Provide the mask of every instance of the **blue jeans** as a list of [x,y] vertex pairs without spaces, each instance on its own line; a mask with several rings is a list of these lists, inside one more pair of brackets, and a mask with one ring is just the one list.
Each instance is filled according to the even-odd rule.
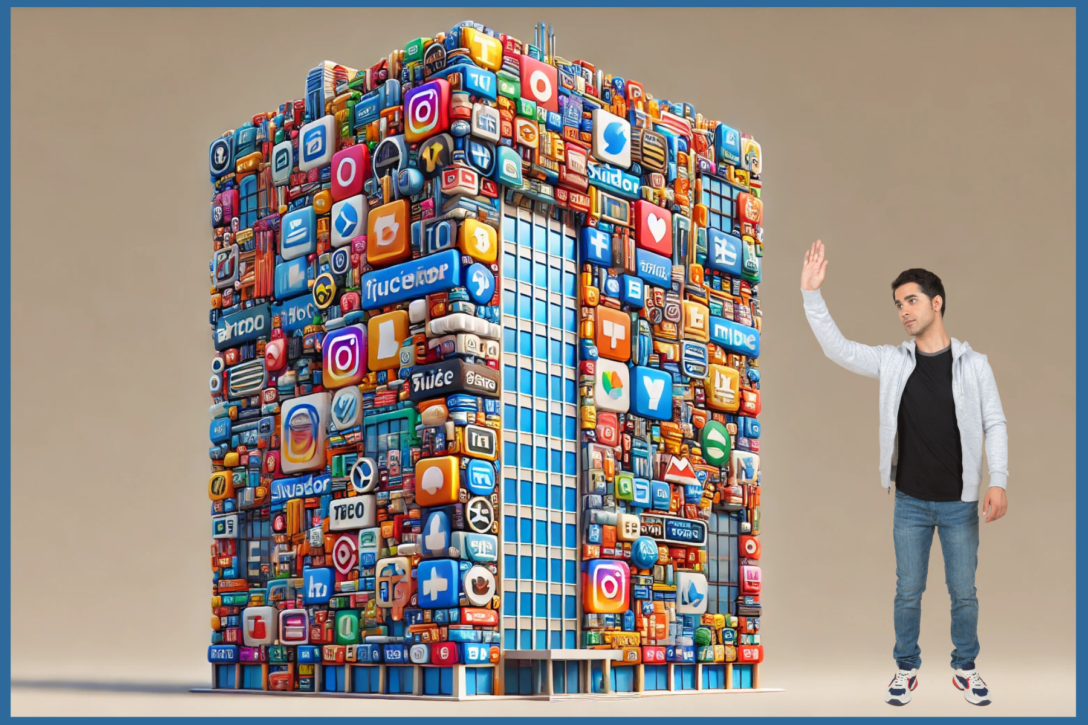
[[951,667],[959,669],[972,669],[980,648],[977,635],[978,607],[975,584],[979,538],[978,502],[933,502],[917,499],[896,490],[893,531],[896,559],[896,594],[894,602],[894,625],[896,637],[893,655],[899,667],[908,670],[920,667],[921,660],[918,642],[921,614],[921,599],[926,587],[933,532],[936,526],[944,559],[946,585],[951,599],[951,637],[954,648],[951,654]]

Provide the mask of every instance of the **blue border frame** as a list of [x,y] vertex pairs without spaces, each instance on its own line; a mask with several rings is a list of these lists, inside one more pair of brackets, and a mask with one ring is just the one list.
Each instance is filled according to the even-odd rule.
[[[11,496],[11,348],[12,320],[9,306],[0,364],[8,379],[0,406],[10,411],[0,424],[4,457],[9,461],[0,480],[0,492],[8,502]],[[1082,333],[1088,325],[1088,297],[1082,296],[1079,281],[1088,274],[1088,255],[1081,254],[1076,260],[1077,280],[1077,372],[1088,367],[1088,343]],[[7,70],[3,75],[3,97],[11,99],[11,10],[17,7],[103,7],[95,3],[68,2],[56,5],[36,4],[9,5],[2,17],[3,62]],[[854,2],[840,2],[833,7],[1071,7],[1079,9],[1076,5],[1034,2],[1018,4],[1001,1],[968,0],[954,5],[929,2],[873,5]],[[1080,51],[1079,37],[1083,37],[1086,25],[1079,12],[1077,18],[1078,53],[1077,58],[1077,131],[1081,130],[1088,107],[1083,93],[1088,75],[1088,65]],[[1078,385],[1076,407],[1078,428],[1076,438],[1077,450],[1088,450],[1088,398]],[[0,231],[0,263],[5,278],[11,281],[11,222]],[[1,150],[3,164],[8,170],[3,180],[3,212],[11,219],[11,160],[9,127],[9,145]],[[112,3],[109,7],[223,7],[223,3],[207,1],[173,4],[160,2],[138,3],[124,1]],[[661,7],[660,3],[651,3],[644,0],[605,0],[594,3],[593,7]],[[0,632],[0,644],[5,644],[10,654],[0,662],[0,667],[10,684],[11,676],[11,633],[8,627]],[[230,7],[297,7],[296,3],[274,0],[263,2],[236,0]],[[0,578],[3,593],[0,604],[10,623],[11,616],[11,578],[7,576]],[[322,7],[389,7],[388,3],[325,0]],[[1080,536],[1079,521],[1088,508],[1082,495],[1077,502],[1078,536],[1077,547],[1078,561],[1085,561],[1085,546]],[[782,5],[757,0],[744,5],[759,7],[828,7],[816,2],[795,2]],[[475,3],[477,7],[539,6],[539,4],[510,0],[502,1],[485,0]],[[1088,209],[1085,185],[1077,185],[1077,210]],[[718,7],[724,4],[703,0],[688,0],[685,7]],[[398,718],[398,723],[418,723],[422,725],[434,725],[433,718],[408,718]],[[585,7],[584,2],[563,1],[543,4],[552,7]],[[1077,173],[1085,167],[1084,142],[1077,147]],[[1077,479],[1088,470],[1088,464],[1082,455],[1077,462]],[[1083,599],[1084,577],[1078,577],[1076,589],[1078,601]],[[557,718],[556,722],[590,722],[591,718]],[[483,718],[451,718],[442,722],[477,722]],[[1079,241],[1085,221],[1082,213],[1077,220],[1077,237]],[[414,7],[445,7],[445,3],[419,2]],[[636,718],[657,725],[666,722],[665,718]],[[10,713],[11,696],[10,687],[5,699],[4,713]],[[790,717],[774,719],[804,722],[812,718]],[[927,722],[953,721],[951,717],[927,718]],[[77,718],[50,717],[41,720],[56,722]],[[486,718],[515,724],[516,718]],[[1082,641],[1077,637],[1077,658],[1082,650]],[[176,718],[172,721],[201,721],[196,718]],[[274,718],[260,717],[259,722],[270,723]],[[218,697],[214,695],[191,695],[195,697]],[[859,722],[878,718],[855,718]],[[1078,685],[1078,701],[1082,692]],[[288,723],[288,718],[277,718]]]

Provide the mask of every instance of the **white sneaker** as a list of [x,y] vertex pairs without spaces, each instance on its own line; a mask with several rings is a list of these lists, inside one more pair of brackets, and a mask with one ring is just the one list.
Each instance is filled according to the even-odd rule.
[[986,684],[975,670],[967,670],[953,669],[953,682],[956,688],[963,691],[966,701],[974,705],[985,706],[991,703],[990,693]]
[[918,686],[917,669],[906,670],[898,669],[889,686],[886,698],[886,702],[891,705],[900,706],[908,704],[911,699],[911,692]]

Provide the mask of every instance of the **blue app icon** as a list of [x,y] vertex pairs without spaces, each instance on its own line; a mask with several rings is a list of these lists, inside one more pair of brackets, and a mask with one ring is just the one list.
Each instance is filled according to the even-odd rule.
[[428,609],[449,608],[458,606],[460,595],[460,579],[457,561],[448,559],[422,560],[417,569],[417,581],[418,603],[421,608]]
[[738,277],[742,274],[742,241],[734,236],[710,227],[707,231],[708,254],[707,259],[707,266],[712,270]]
[[618,298],[620,294],[620,286],[619,281],[616,277],[610,276],[605,279],[602,291],[605,296],[614,298]]
[[448,514],[442,510],[434,510],[428,515],[422,531],[423,551],[425,555],[442,556],[447,555],[450,542],[450,534],[451,528]]
[[359,215],[355,208],[350,204],[342,204],[338,210],[336,217],[333,221],[334,227],[342,238],[351,238],[358,235],[356,230],[359,223]]
[[490,269],[481,263],[475,263],[466,270],[465,286],[473,300],[478,304],[487,304],[492,300],[495,290],[495,278]]
[[276,265],[274,277],[274,289],[275,297],[279,300],[286,300],[309,292],[310,266],[306,257],[299,257]]
[[632,501],[634,506],[649,508],[651,505],[651,490],[650,481],[644,478],[634,478],[633,485],[634,496]]
[[231,139],[221,137],[212,142],[209,149],[209,169],[213,179],[217,179],[229,173],[233,170],[233,150]]
[[471,165],[483,175],[490,177],[494,170],[495,154],[494,147],[485,142],[471,139],[467,143],[468,159]]
[[302,257],[316,252],[316,216],[312,206],[308,206],[286,214],[281,221],[280,242],[280,255],[286,260]]
[[623,304],[639,308],[645,307],[645,293],[643,280],[637,277],[625,274],[620,276],[620,299]]
[[646,367],[637,366],[632,368],[631,381],[633,388],[633,393],[631,397],[631,413],[644,417],[662,420],[672,420],[672,376],[666,372]]
[[710,316],[710,336],[712,341],[729,351],[753,358],[758,358],[760,353],[760,331],[755,328],[744,325],[719,317]]
[[651,568],[657,561],[659,557],[658,547],[655,541],[648,537],[643,536],[635,540],[632,545],[631,554],[631,562],[637,567],[643,569]]
[[612,267],[611,239],[608,234],[592,227],[584,226],[580,232],[582,249],[582,261],[596,264],[607,267]]
[[668,511],[670,507],[671,495],[671,489],[668,483],[663,481],[653,480],[651,483],[651,508],[655,510]]
[[718,152],[718,161],[727,164],[735,166],[740,166],[740,134],[737,130],[723,124],[719,124],[715,130],[715,147]]
[[495,489],[495,469],[491,463],[480,459],[471,459],[467,466],[465,480],[467,487],[471,493],[481,496],[489,496]]
[[646,281],[663,288],[669,288],[671,284],[672,263],[670,259],[644,249],[636,249],[636,264],[638,276]]
[[304,602],[308,604],[329,602],[333,589],[333,571],[329,568],[303,568],[303,588]]
[[517,189],[523,185],[521,158],[517,151],[507,146],[499,146],[495,149],[497,154],[496,171],[496,182]]
[[307,164],[315,162],[323,156],[328,145],[326,124],[317,123],[307,127],[299,145],[301,161]]

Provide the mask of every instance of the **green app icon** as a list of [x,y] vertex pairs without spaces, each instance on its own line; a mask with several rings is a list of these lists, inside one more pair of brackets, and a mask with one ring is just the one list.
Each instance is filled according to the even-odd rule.
[[726,465],[729,459],[731,451],[731,442],[727,429],[722,423],[715,421],[710,421],[703,427],[701,440],[703,457],[709,464],[720,467]]

